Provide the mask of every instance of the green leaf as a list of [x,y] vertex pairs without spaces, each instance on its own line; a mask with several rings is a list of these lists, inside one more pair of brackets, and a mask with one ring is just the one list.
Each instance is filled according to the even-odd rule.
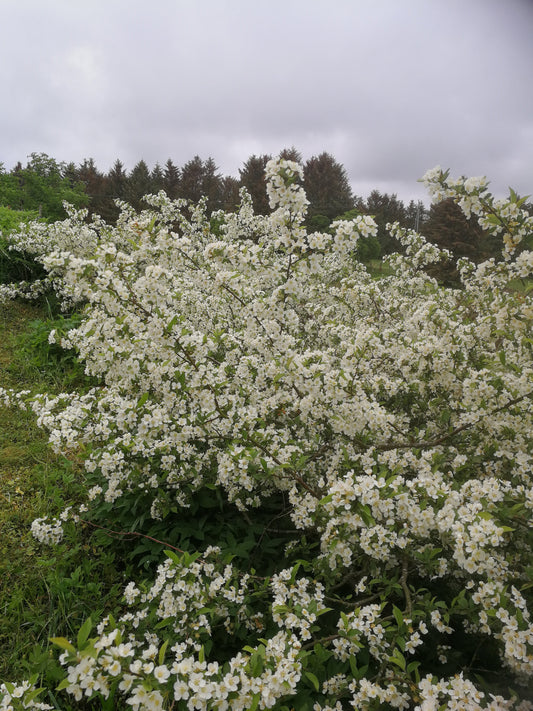
[[181,565],[181,556],[176,553],[175,551],[170,551],[172,550],[164,549],[164,554],[173,561],[176,565]]
[[358,512],[366,526],[375,526],[375,521],[372,515],[371,510],[369,506],[365,504],[366,505],[358,505]]
[[141,408],[146,403],[149,398],[149,393],[145,393],[138,399],[137,404],[137,408]]
[[261,675],[264,667],[264,655],[262,655],[258,649],[251,657],[249,662],[250,666],[250,670],[253,677],[257,677]]
[[355,656],[351,655],[350,654],[349,661],[350,667],[352,674],[356,679],[358,675],[358,673],[357,662]]
[[400,667],[404,672],[406,669],[406,661],[404,656],[399,649],[395,648],[393,654],[388,660]]
[[250,707],[249,706],[249,711],[255,711],[258,707],[261,696],[259,692],[255,694],[254,694],[252,698],[252,703]]
[[167,325],[166,324],[165,330],[167,334],[170,334],[174,325],[175,325],[178,320],[178,316],[174,315]]
[[414,671],[417,670],[421,663],[420,661],[414,661],[408,664],[407,667],[407,673],[409,673],[409,674]]
[[290,582],[294,584],[299,568],[301,567],[302,563],[303,562],[299,561],[293,566],[291,573]]
[[159,659],[159,665],[162,665],[164,660],[165,655],[169,642],[167,639],[162,645],[160,649],[159,654],[158,661]]
[[320,663],[323,663],[329,659],[332,655],[330,651],[325,649],[323,645],[319,643],[316,643],[313,648],[314,655]]
[[356,675],[354,675],[357,679],[361,679],[365,677],[367,673],[369,666],[370,665],[366,664],[363,666],[358,670]]
[[76,650],[74,646],[67,639],[63,637],[53,637],[55,638],[50,638],[50,642],[55,645],[69,652],[74,655],[76,654]]
[[158,630],[167,627],[172,624],[173,624],[174,621],[172,617],[168,617],[155,624],[154,628]]
[[305,672],[305,675],[307,678],[311,683],[317,692],[318,692],[320,688],[320,684],[318,679],[313,673],[309,672]]
[[84,647],[89,635],[93,625],[91,618],[89,616],[80,629],[77,636],[77,646],[80,651]]
[[24,695],[24,708],[33,708],[33,703],[37,698],[44,690],[42,686],[41,688],[37,688]]
[[404,625],[404,619],[403,614],[399,608],[395,606],[393,606],[393,614],[397,623],[399,631]]

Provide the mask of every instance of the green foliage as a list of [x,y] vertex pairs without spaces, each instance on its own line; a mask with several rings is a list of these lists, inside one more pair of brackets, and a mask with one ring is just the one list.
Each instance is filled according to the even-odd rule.
[[315,214],[309,218],[306,222],[309,232],[327,232],[331,223],[331,219],[327,216],[322,214]]
[[10,174],[0,173],[0,204],[16,210],[29,210],[38,212],[39,216],[51,221],[63,219],[66,215],[63,205],[64,201],[79,208],[88,204],[88,197],[81,182],[73,182],[66,174],[66,166],[43,153],[32,153],[29,162],[25,168],[19,165]]
[[172,506],[161,520],[154,521],[150,515],[150,495],[134,491],[112,504],[103,503],[91,509],[91,520],[96,529],[95,540],[104,547],[111,548],[126,565],[135,567],[139,571],[153,572],[161,560],[161,554],[165,547],[179,550],[204,552],[208,546],[218,546],[224,556],[234,558],[243,572],[260,571],[262,575],[271,574],[276,568],[278,552],[290,541],[296,541],[300,536],[290,521],[287,511],[280,516],[284,504],[279,497],[273,497],[251,515],[241,511],[227,501],[218,489],[206,487],[195,493],[187,507]]
[[5,235],[17,230],[21,224],[30,222],[38,219],[38,212],[34,210],[14,210],[9,207],[0,205],[0,233],[5,236]]
[[[41,374],[43,381],[48,381],[48,387],[57,387],[60,383],[62,388],[72,389],[74,388],[83,389],[96,382],[85,375],[84,366],[79,360],[73,349],[66,349],[60,345],[61,340],[72,328],[76,328],[82,321],[82,315],[75,313],[70,316],[59,315],[55,317],[41,318],[29,321],[25,332],[17,338],[18,357],[22,359],[26,373],[32,370]],[[54,342],[50,342],[50,335],[53,330],[55,334]]]
[[378,228],[377,238],[380,250],[380,254],[385,255],[397,251],[401,248],[398,243],[391,235],[386,225],[390,223],[398,222],[403,226],[413,229],[415,226],[402,201],[398,199],[395,194],[390,195],[386,193],[382,193],[378,190],[372,190],[364,204],[364,212],[372,216],[376,221]]
[[[10,249],[9,234],[18,230],[22,225],[38,219],[38,212],[33,210],[16,210],[0,205],[0,284],[22,281],[29,281],[44,276],[44,270],[34,260],[30,255]],[[2,177],[0,174],[0,182]]]

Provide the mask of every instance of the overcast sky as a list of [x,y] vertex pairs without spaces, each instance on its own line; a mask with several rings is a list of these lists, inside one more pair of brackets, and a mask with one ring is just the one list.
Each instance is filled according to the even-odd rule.
[[450,168],[453,174],[488,175],[494,193],[504,193],[509,185],[522,194],[533,194],[533,0],[0,0],[0,160],[8,171],[19,161],[25,164],[31,152],[44,152],[60,161],[79,163],[92,156],[100,170],[107,172],[118,157],[129,171],[142,158],[150,168],[171,158],[179,167],[195,155],[213,158],[223,175],[236,175],[250,154],[275,153],[294,145],[306,159],[327,150],[345,167],[355,194],[365,197],[374,187],[408,200],[426,195],[417,179],[437,164]]

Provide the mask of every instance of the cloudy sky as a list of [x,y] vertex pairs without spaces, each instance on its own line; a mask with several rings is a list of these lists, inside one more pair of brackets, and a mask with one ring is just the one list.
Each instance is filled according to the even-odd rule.
[[374,188],[395,193],[404,200],[425,196],[417,179],[438,163],[455,174],[488,175],[494,192],[503,193],[510,184],[521,194],[533,194],[533,0],[85,0],[0,0],[0,160],[8,171],[20,160],[24,165],[31,152],[44,152],[58,160],[77,163],[90,156],[105,173],[119,157],[129,171],[141,158],[151,167],[170,158],[179,166],[196,155],[213,158],[223,175],[236,175],[250,154],[275,153],[294,145],[306,159],[327,150],[345,167],[355,193],[364,197]]

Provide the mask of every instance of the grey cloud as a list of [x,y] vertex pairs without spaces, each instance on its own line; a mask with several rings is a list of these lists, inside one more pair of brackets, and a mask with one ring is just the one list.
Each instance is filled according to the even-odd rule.
[[459,174],[487,174],[497,192],[511,184],[521,192],[533,192],[533,96],[528,89],[533,56],[533,5],[527,0],[431,0],[379,0],[272,0],[268,3],[251,3],[246,0],[159,0],[153,3],[121,0],[74,3],[64,0],[3,0],[1,9],[0,84],[5,108],[0,114],[1,160],[8,168],[34,151],[44,151],[60,160],[80,161],[91,156],[104,171],[119,157],[130,169],[141,157],[151,164],[171,158],[179,165],[195,155],[212,156],[224,174],[234,174],[251,153],[273,153],[294,144],[306,158],[327,150],[345,166],[356,192],[375,187],[416,199],[424,193],[416,180],[437,162]]

